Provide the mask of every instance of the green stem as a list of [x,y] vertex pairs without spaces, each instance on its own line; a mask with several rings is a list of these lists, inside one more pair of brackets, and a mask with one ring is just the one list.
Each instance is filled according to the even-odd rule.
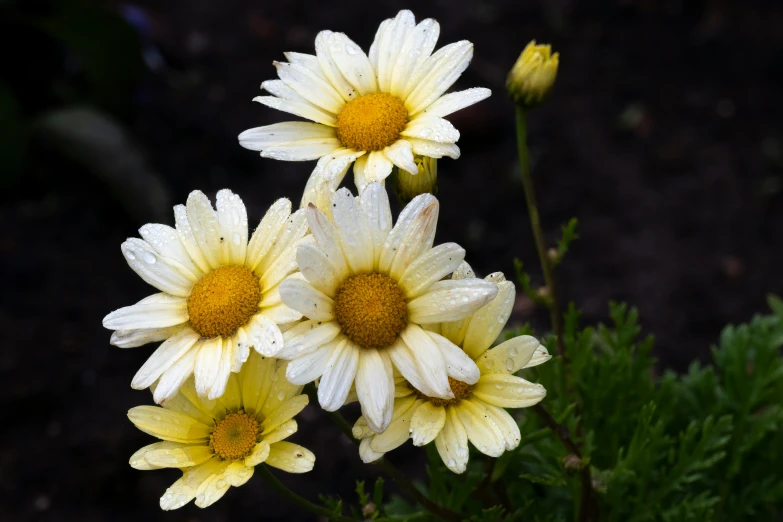
[[269,485],[285,498],[303,509],[322,516],[334,521],[343,522],[360,522],[356,519],[340,515],[335,515],[333,511],[325,507],[315,504],[311,502],[289,489],[276,478],[271,472],[265,463],[255,467],[256,472],[260,474],[265,481]]
[[[387,459],[383,458],[372,463],[377,466],[388,476],[415,501],[432,514],[444,520],[457,522],[463,518],[457,513],[446,508],[440,506],[432,501],[421,493],[407,477]],[[353,435],[351,426],[339,412],[335,411],[329,412],[325,412],[329,417],[340,429],[346,436],[358,446],[361,443]],[[305,391],[310,397],[311,401],[317,402],[317,393],[315,388],[311,383],[305,386]]]
[[[543,235],[532,176],[527,141],[527,110],[521,105],[516,106],[516,123],[518,152],[526,201],[532,230],[548,293],[546,301],[550,314],[551,325],[556,339],[557,351],[563,363],[564,392],[572,392],[568,384],[568,360],[566,355],[565,346],[563,317],[559,309],[553,264],[548,254]],[[584,465],[580,471],[581,491],[578,518],[581,522],[595,522],[598,518],[598,508],[593,493],[592,480],[589,465]],[[568,451],[582,458],[579,448],[573,441],[567,428],[559,424],[540,403],[534,409],[544,423],[554,431]],[[581,434],[581,425],[577,424],[577,433]]]
[[567,361],[565,351],[563,322],[558,303],[552,263],[548,255],[544,240],[532,177],[530,165],[529,152],[527,145],[527,113],[524,107],[517,105],[516,113],[517,139],[518,152],[526,201],[532,230],[547,289],[549,294],[547,300],[552,326],[556,339],[558,353],[563,360],[564,365]]

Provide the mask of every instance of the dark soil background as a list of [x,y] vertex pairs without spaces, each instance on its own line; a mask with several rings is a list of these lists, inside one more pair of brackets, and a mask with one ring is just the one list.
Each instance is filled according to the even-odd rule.
[[[244,129],[287,119],[286,115],[250,102],[285,51],[311,52],[318,30],[344,31],[367,50],[380,21],[409,6],[419,18],[434,17],[441,23],[440,45],[466,38],[476,44],[474,61],[455,87],[487,86],[495,92],[489,100],[450,117],[461,133],[462,158],[439,162],[441,207],[438,240],[462,243],[476,272],[512,271],[512,258],[520,257],[540,281],[515,158],[513,108],[503,89],[505,74],[529,39],[551,42],[562,57],[557,86],[549,103],[531,115],[531,144],[542,219],[551,243],[571,215],[580,218],[580,236],[559,271],[563,297],[583,308],[585,322],[605,321],[609,299],[626,301],[638,307],[646,332],[655,334],[659,365],[683,371],[692,359],[709,360],[709,349],[726,323],[744,321],[766,308],[765,294],[782,291],[783,238],[783,7],[779,2],[510,0],[483,1],[359,2],[201,0],[99,4],[85,1],[7,1],[0,2],[3,63],[0,84],[0,198],[2,286],[0,316],[3,427],[0,431],[0,520],[165,520],[169,521],[312,520],[274,495],[256,478],[203,512],[192,505],[166,515],[158,509],[158,498],[179,475],[177,471],[137,472],[127,465],[128,456],[152,439],[136,430],[124,416],[129,407],[152,402],[148,393],[130,390],[129,381],[153,348],[122,350],[110,346],[100,319],[111,310],[135,302],[152,291],[125,265],[118,246],[148,220],[174,223],[170,208],[198,188],[210,195],[227,186],[245,199],[253,227],[276,197],[298,198],[314,163],[284,163],[265,159],[237,145],[236,135]],[[374,468],[362,465],[352,444],[311,405],[300,417],[300,432],[292,439],[314,450],[319,460],[312,474],[280,477],[310,499],[325,491],[353,500],[354,479],[376,477]],[[520,297],[514,319],[546,330],[546,316]],[[423,453],[407,448],[391,456],[413,475],[421,475]]]

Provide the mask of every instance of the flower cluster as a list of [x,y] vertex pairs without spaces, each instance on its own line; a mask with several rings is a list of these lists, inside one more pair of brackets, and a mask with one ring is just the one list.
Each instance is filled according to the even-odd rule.
[[[411,438],[416,446],[434,443],[448,469],[461,474],[469,459],[468,440],[485,455],[496,457],[520,444],[518,423],[504,408],[525,408],[545,398],[544,388],[514,375],[518,370],[546,362],[550,355],[532,336],[517,337],[491,348],[505,326],[514,304],[514,286],[499,273],[478,279],[465,262],[466,250],[454,243],[434,244],[440,202],[434,196],[437,157],[459,158],[458,131],[443,117],[490,96],[489,89],[477,88],[445,94],[470,63],[473,45],[464,40],[434,51],[440,26],[432,18],[417,23],[409,10],[381,23],[368,55],[344,34],[322,31],[315,40],[315,54],[286,53],[287,63],[275,63],[279,78],[261,84],[270,95],[256,98],[260,103],[313,121],[280,123],[244,131],[239,144],[276,160],[318,160],[296,212],[287,198],[276,201],[250,235],[245,203],[229,190],[218,191],[215,206],[198,190],[174,210],[175,226],[147,224],[120,248],[131,269],[159,292],[107,315],[102,324],[113,331],[111,343],[123,349],[163,341],[131,380],[133,389],[151,388],[156,405],[132,408],[127,416],[141,430],[162,440],[136,451],[130,462],[135,469],[179,468],[184,474],[161,498],[162,509],[175,509],[194,499],[201,508],[216,502],[230,487],[244,484],[261,463],[294,473],[312,470],[315,458],[309,450],[284,440],[297,431],[296,415],[309,403],[302,387],[316,380],[318,403],[329,412],[357,399],[363,411],[353,430],[362,460],[372,462]],[[396,167],[404,176],[406,206],[394,221],[384,181]],[[358,195],[338,187],[352,164]]]

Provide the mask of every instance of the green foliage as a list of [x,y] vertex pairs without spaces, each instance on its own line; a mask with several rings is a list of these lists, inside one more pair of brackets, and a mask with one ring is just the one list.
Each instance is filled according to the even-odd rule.
[[[621,304],[610,304],[609,325],[579,326],[579,313],[572,305],[565,314],[565,346],[568,365],[559,356],[538,367],[519,372],[526,379],[543,384],[549,392],[542,404],[578,447],[582,458],[572,454],[534,409],[511,410],[519,422],[523,439],[517,448],[491,460],[472,449],[468,471],[458,476],[445,469],[433,447],[428,447],[428,498],[473,522],[517,521],[568,521],[581,520],[584,472],[590,471],[590,490],[600,521],[642,522],[782,520],[783,516],[783,439],[780,428],[783,423],[783,362],[779,349],[783,343],[783,301],[771,296],[772,315],[757,316],[747,324],[725,327],[713,352],[712,365],[693,364],[686,375],[656,374],[652,337],[641,337],[637,310]],[[438,520],[433,516],[396,500],[384,506],[388,520]]]

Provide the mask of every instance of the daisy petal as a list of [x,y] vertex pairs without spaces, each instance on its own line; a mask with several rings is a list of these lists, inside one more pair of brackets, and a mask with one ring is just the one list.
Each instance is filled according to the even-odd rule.
[[368,158],[365,165],[365,176],[368,183],[383,181],[390,175],[394,165],[391,160],[387,158],[383,151],[372,151],[368,154]]
[[228,260],[228,264],[239,265],[244,265],[245,261],[248,241],[248,224],[246,208],[240,197],[228,190],[224,189],[219,191],[216,196],[216,205],[218,222],[221,229],[221,236],[224,240],[224,255]]
[[329,49],[331,57],[346,80],[362,95],[378,91],[375,72],[367,56],[362,49],[343,33],[332,33],[329,37]]
[[504,409],[481,402],[474,398],[471,402],[480,402],[480,404],[489,415],[490,419],[494,421],[495,425],[499,428],[505,442],[506,450],[513,450],[518,446],[521,440],[521,436],[519,426],[512,416]]
[[274,357],[283,347],[283,338],[279,328],[273,320],[263,314],[257,314],[245,328],[248,341],[253,348],[260,354],[269,357]]
[[263,440],[256,445],[250,455],[246,457],[244,461],[244,465],[251,468],[260,464],[266,460],[269,454],[270,450],[270,444],[267,440]]
[[491,90],[484,88],[471,88],[466,90],[450,93],[443,96],[438,99],[428,107],[422,111],[422,115],[430,116],[445,117],[464,108],[479,102],[487,98],[491,95]]
[[303,385],[313,381],[321,376],[324,372],[331,357],[332,353],[339,342],[331,342],[320,347],[313,352],[309,353],[289,362],[286,373],[286,378],[293,384]]
[[346,102],[359,97],[359,92],[346,80],[333,58],[330,50],[330,46],[329,42],[333,33],[327,30],[319,32],[315,40],[315,49],[318,62],[325,76],[333,87],[341,96]]
[[147,242],[157,253],[178,263],[197,278],[203,274],[198,266],[194,263],[187,250],[181,241],[177,230],[169,226],[160,224],[147,224],[138,229],[143,240]]
[[[137,469],[182,468],[195,466],[210,459],[213,454],[209,447],[203,444],[198,444],[186,445],[181,443],[171,442],[159,442],[144,447],[135,453],[130,460],[131,466]],[[143,467],[145,464],[152,467],[148,468]]]
[[323,111],[332,114],[336,114],[340,112],[345,103],[340,95],[329,82],[324,80],[304,66],[295,63],[273,62],[277,70],[277,74],[284,83],[309,102]]
[[461,349],[446,338],[434,332],[428,332],[428,334],[436,343],[440,349],[446,364],[447,374],[452,378],[470,385],[474,384],[479,380],[480,374],[479,370],[475,362]]
[[494,299],[474,313],[470,318],[462,346],[465,351],[472,359],[476,359],[486,351],[497,339],[509,318],[515,301],[515,289],[514,284],[504,279],[500,273],[487,276],[486,280],[496,284],[498,289],[497,295]]
[[481,452],[491,457],[498,457],[505,451],[505,441],[500,430],[483,407],[479,404],[468,400],[464,400],[454,407],[464,427],[468,438],[473,445]]
[[[246,149],[259,151],[285,144],[290,145],[300,141],[336,139],[335,129],[318,123],[302,122],[284,122],[250,129],[241,132],[238,137],[240,144]],[[316,159],[321,156],[311,158]]]
[[393,20],[388,24],[383,33],[377,47],[378,51],[378,57],[376,69],[378,73],[378,84],[380,91],[389,93],[395,68],[398,62],[399,55],[408,35],[415,28],[415,18],[412,12],[408,10],[401,10]]
[[430,443],[436,438],[443,428],[445,424],[447,416],[445,407],[441,406],[436,406],[427,401],[417,407],[411,419],[410,427],[411,433],[411,437],[415,446],[423,446]]
[[284,335],[284,344],[283,348],[276,356],[277,358],[289,360],[311,353],[320,347],[332,341],[341,331],[340,326],[334,321],[324,322],[311,320],[301,322],[289,330]]
[[200,397],[206,397],[219,372],[222,352],[222,337],[207,340],[201,343],[197,357],[194,372],[196,391]]
[[199,339],[201,336],[190,328],[185,328],[160,345],[155,352],[151,355],[134,376],[130,387],[136,389],[144,389],[148,387],[153,383],[167,370],[189,351]]
[[129,348],[138,347],[150,343],[161,341],[167,339],[182,329],[183,325],[171,326],[173,327],[144,329],[118,330],[112,333],[110,344],[122,348]]
[[477,279],[468,279],[464,280],[446,280],[437,282],[430,287],[426,293],[408,303],[409,319],[416,323],[432,323],[454,321],[466,317],[486,304],[497,295],[497,288],[495,284]]
[[121,250],[129,266],[146,282],[161,291],[179,297],[187,297],[194,283],[198,280],[198,276],[176,261],[157,254],[153,248],[145,241],[135,238],[131,238],[122,243]]
[[415,86],[410,84],[410,80],[415,71],[419,69],[430,56],[435,47],[439,34],[440,28],[438,22],[433,19],[425,19],[409,32],[401,49],[393,72],[390,88],[391,94],[405,100]]
[[167,328],[182,324],[188,321],[187,303],[185,299],[163,293],[159,293],[148,297],[133,305],[118,309],[105,316],[103,320],[103,326],[108,329],[117,330],[159,328]]
[[343,405],[356,375],[360,348],[345,340],[335,348],[328,362],[318,387],[318,398],[323,409],[327,411],[335,411]]
[[315,460],[314,454],[301,446],[285,441],[281,441],[270,445],[270,452],[265,462],[268,465],[283,470],[290,473],[304,473],[312,470]]
[[418,167],[415,162],[412,151],[412,146],[410,142],[402,139],[399,139],[391,145],[387,147],[383,150],[383,154],[397,167],[412,174],[418,174]]
[[194,191],[189,194],[186,205],[187,213],[187,219],[190,225],[192,233],[204,257],[212,268],[217,268],[227,263],[223,253],[223,246],[221,240],[221,231],[216,214],[208,198],[201,191]]
[[429,250],[420,256],[408,266],[399,281],[400,285],[404,290],[408,298],[414,298],[422,294],[434,284],[453,272],[462,262],[465,256],[465,250],[455,243],[444,243]]
[[394,384],[392,364],[388,355],[377,350],[362,350],[359,357],[359,362],[356,377],[356,389],[363,415],[366,419],[371,430],[380,433],[386,429],[391,421],[394,407]]
[[339,273],[335,267],[321,250],[313,244],[304,244],[297,247],[296,258],[297,266],[307,280],[313,287],[327,295],[333,295],[339,285],[344,278],[346,274]]
[[189,443],[204,442],[210,435],[211,427],[202,423],[187,415],[155,406],[137,406],[128,411],[128,417],[138,429],[160,439],[172,442]]
[[318,159],[328,154],[333,152],[341,147],[340,141],[335,138],[318,138],[314,139],[302,139],[278,145],[264,149],[261,153],[261,157],[286,161],[306,161]]
[[353,273],[368,272],[373,269],[374,261],[372,235],[361,208],[359,204],[348,189],[344,188],[336,192],[332,200],[332,212],[341,244],[341,248],[349,267]]
[[255,101],[274,109],[289,113],[319,123],[332,127],[336,127],[336,117],[318,109],[307,103],[283,99],[272,96],[259,96],[252,99]]
[[254,411],[260,411],[265,403],[273,382],[273,378],[277,369],[277,360],[264,357],[255,352],[251,352],[246,363],[243,367],[241,387],[242,402],[245,408]]
[[460,474],[465,472],[469,456],[468,440],[465,428],[457,415],[455,408],[451,407],[446,408],[447,419],[442,429],[435,439],[436,448],[443,462],[452,472]]
[[422,65],[420,70],[425,71],[423,77],[414,79],[416,86],[405,100],[405,104],[412,118],[419,112],[425,109],[441,96],[459,77],[469,64],[473,55],[473,45],[467,41],[462,41],[447,45],[436,52]]
[[314,207],[308,207],[306,211],[310,230],[315,238],[318,245],[324,254],[331,262],[338,274],[347,274],[348,270],[346,261],[340,245],[338,241],[338,232],[333,222],[322,212]]
[[456,144],[442,143],[424,139],[410,138],[407,140],[411,143],[413,152],[416,154],[433,158],[441,158],[445,156],[454,159],[458,159],[460,156],[460,149]]
[[[392,227],[392,216],[389,203],[388,195],[383,185],[376,183],[367,186],[365,190],[361,192],[359,199],[366,220],[369,227],[372,240],[374,253],[373,257],[376,261],[380,256],[385,241]],[[379,268],[374,265],[373,269]]]
[[286,323],[290,323],[299,320],[303,317],[301,313],[288,307],[287,305],[282,303],[263,309],[263,315],[270,319],[274,322],[279,325]]
[[413,138],[424,139],[439,143],[450,144],[455,143],[460,137],[459,131],[449,122],[443,118],[435,117],[420,116],[412,120],[401,133],[402,136]]
[[[435,392],[431,396],[440,398],[449,399],[454,397],[448,382],[448,377],[446,369],[446,363],[439,347],[428,333],[415,324],[411,324],[399,335],[415,358],[419,376],[426,384],[430,391]],[[404,377],[409,378],[403,372],[403,368],[398,368]]]
[[282,403],[268,416],[264,420],[261,426],[262,430],[262,435],[266,435],[274,430],[284,423],[292,419],[297,415],[307,406],[309,399],[307,395],[298,395],[288,399]]
[[290,87],[281,80],[270,80],[264,81],[261,85],[262,89],[279,98],[303,104],[304,105],[320,111],[320,108],[311,103]]
[[376,461],[380,459],[384,456],[384,453],[374,451],[371,447],[372,438],[366,438],[361,441],[359,448],[359,452],[361,460],[365,463],[371,463]]
[[276,201],[267,212],[254,232],[248,245],[246,257],[246,266],[252,270],[255,270],[262,260],[265,255],[271,248],[274,244],[278,235],[289,217],[291,213],[291,203],[288,199],[282,198]]
[[281,283],[280,288],[280,294],[284,303],[291,308],[301,313],[308,318],[321,321],[328,321],[333,319],[333,303],[332,299],[314,288],[308,282],[296,279],[290,278]]
[[[431,248],[436,226],[439,207],[438,201],[430,194],[423,194],[416,197],[402,210],[394,227],[389,233],[384,243],[379,262],[379,270],[383,273],[392,273],[393,266],[396,266],[397,280],[402,276],[405,268],[427,249]],[[399,263],[396,259],[399,254]]]
[[285,52],[284,55],[290,63],[300,65],[306,68],[321,79],[325,81],[329,81],[324,74],[318,61],[317,56],[303,53],[293,52]]
[[307,232],[308,225],[306,216],[304,210],[298,210],[289,216],[281,229],[274,238],[272,245],[257,265],[254,270],[256,274],[263,278],[268,270],[275,264],[280,257],[290,255],[291,262],[294,259],[296,247]]
[[534,405],[541,401],[546,395],[546,390],[542,385],[530,382],[520,377],[504,374],[483,375],[472,391],[475,396],[491,405],[507,408],[522,408]]
[[[527,366],[531,361],[538,350],[542,348],[545,353],[546,351],[545,347],[541,346],[538,340],[531,336],[519,336],[508,340],[493,348],[486,351],[476,361],[478,367],[487,373],[501,373],[512,374]],[[544,362],[550,358],[546,352],[547,357],[540,362]]]
[[410,437],[410,430],[411,420],[417,405],[424,401],[414,401],[412,405],[404,409],[399,408],[395,417],[384,431],[372,437],[370,445],[371,449],[376,452],[386,453],[395,449],[405,443]]
[[424,380],[422,376],[412,352],[401,339],[398,339],[391,347],[387,348],[387,352],[394,366],[409,384],[427,396],[435,396],[435,393]]

